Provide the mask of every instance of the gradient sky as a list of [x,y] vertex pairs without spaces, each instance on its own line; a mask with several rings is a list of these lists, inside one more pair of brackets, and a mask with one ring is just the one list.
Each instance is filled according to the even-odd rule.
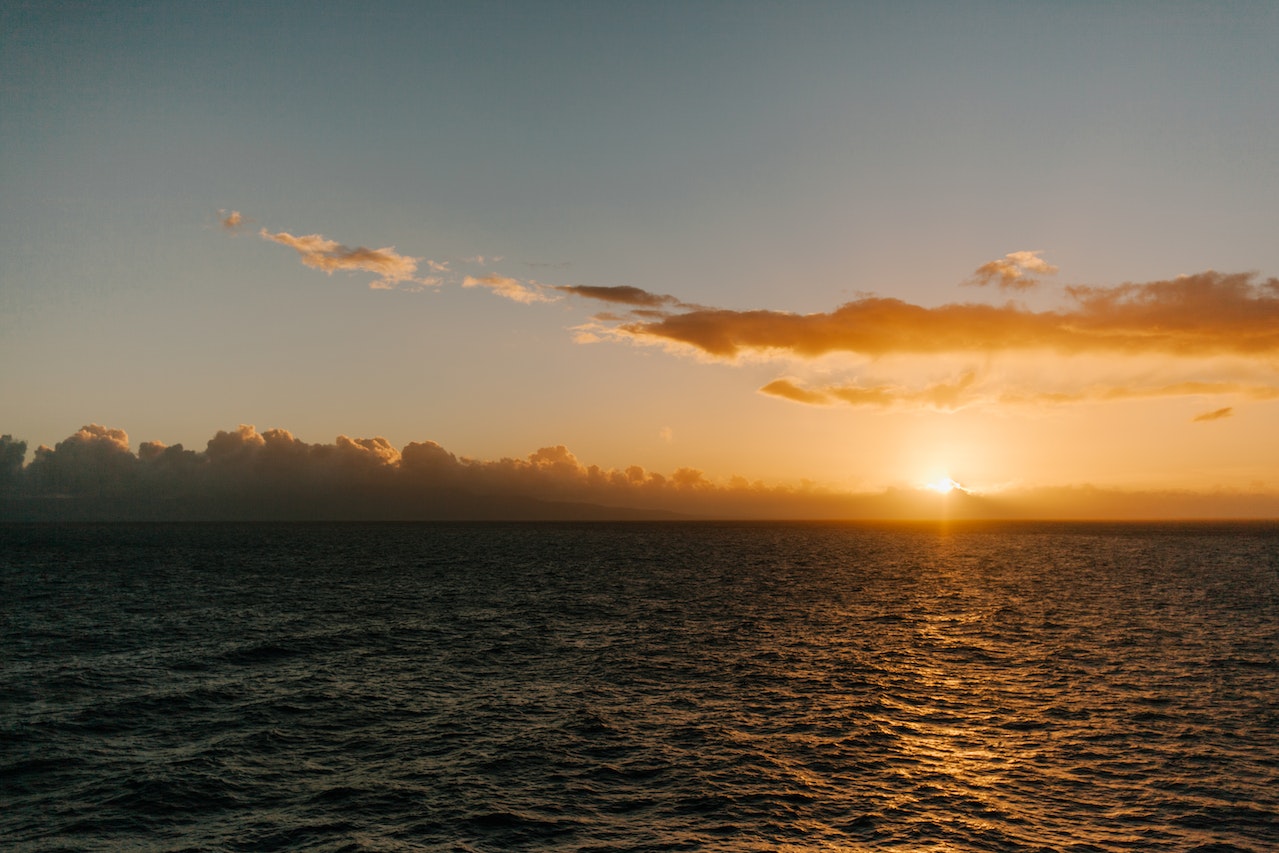
[[202,448],[216,430],[281,427],[309,442],[382,435],[394,446],[431,439],[459,456],[496,460],[563,443],[585,464],[675,470],[863,492],[950,477],[976,490],[1050,486],[1279,492],[1279,67],[1277,3],[16,3],[0,8],[0,432],[49,446],[91,422],[125,430],[131,439]]

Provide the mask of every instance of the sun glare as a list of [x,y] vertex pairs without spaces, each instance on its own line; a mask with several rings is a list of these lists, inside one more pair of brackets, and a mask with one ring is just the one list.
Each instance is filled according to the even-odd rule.
[[925,488],[936,492],[940,494],[948,494],[957,488],[964,492],[963,486],[949,477],[943,477],[926,484]]

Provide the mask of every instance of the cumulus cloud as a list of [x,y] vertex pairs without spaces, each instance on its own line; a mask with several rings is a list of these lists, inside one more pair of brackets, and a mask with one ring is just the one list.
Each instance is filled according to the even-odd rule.
[[1233,407],[1224,407],[1212,411],[1206,412],[1196,416],[1192,419],[1195,422],[1204,422],[1218,420],[1233,416]]
[[[215,433],[201,452],[147,440],[132,454],[125,431],[89,424],[52,448],[38,448],[30,465],[22,466],[26,443],[0,436],[0,516],[8,520],[271,520],[596,519],[694,517],[781,518],[936,518],[941,498],[925,490],[897,489],[855,495],[812,487],[773,486],[739,477],[716,483],[698,468],[680,467],[667,476],[633,465],[618,470],[585,464],[563,445],[544,446],[525,457],[487,461],[459,458],[433,441],[413,442],[398,451],[385,439],[338,436],[333,443],[310,444],[283,429],[258,430],[249,425]],[[1234,517],[1279,515],[1279,496],[1271,493],[1132,493],[1073,487],[987,495],[952,493],[943,509],[948,518],[1083,517]]]
[[402,285],[435,286],[442,282],[438,277],[418,277],[418,264],[424,259],[402,255],[396,252],[393,246],[374,249],[359,246],[351,248],[317,234],[298,236],[282,231],[273,233],[264,228],[258,232],[262,238],[297,250],[304,265],[331,274],[335,271],[374,273],[379,278],[368,285],[374,289],[391,289]]
[[123,431],[90,424],[52,448],[40,447],[30,465],[21,467],[26,445],[5,435],[0,441],[0,496],[8,518],[389,518],[596,518],[663,517],[681,506],[696,511],[686,498],[694,494],[705,496],[716,488],[698,469],[680,468],[669,477],[634,466],[619,471],[584,464],[564,445],[543,447],[525,457],[486,461],[459,459],[434,442],[414,442],[397,451],[384,437],[356,438],[340,435],[331,443],[310,444],[283,429],[258,430],[250,424],[216,432],[201,453],[153,441],[144,442],[135,456]]
[[229,211],[223,210],[218,210],[220,222],[224,229],[231,231],[237,231],[241,229],[244,223],[244,218],[240,212],[233,210]]
[[1034,274],[1050,275],[1057,272],[1058,268],[1048,263],[1039,257],[1041,250],[1023,250],[1009,253],[1002,258],[988,262],[979,267],[965,283],[981,286],[997,283],[1001,289],[1026,290],[1036,286],[1040,280]]
[[525,304],[556,301],[556,297],[547,295],[536,285],[527,285],[515,279],[494,274],[477,277],[468,275],[463,279],[462,286],[466,288],[482,287],[490,289],[495,293],[508,299]]

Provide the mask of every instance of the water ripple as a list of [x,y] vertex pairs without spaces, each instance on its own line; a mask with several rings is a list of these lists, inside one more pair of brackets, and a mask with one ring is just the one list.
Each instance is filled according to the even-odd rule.
[[1260,851],[1279,848],[1279,529],[1272,525],[927,527],[830,525],[586,525],[0,526],[4,668],[0,672],[0,835],[13,850],[615,850]]

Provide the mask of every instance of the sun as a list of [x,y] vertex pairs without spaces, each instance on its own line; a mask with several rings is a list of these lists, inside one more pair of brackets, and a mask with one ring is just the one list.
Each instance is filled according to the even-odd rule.
[[957,489],[961,491],[967,491],[961,484],[947,476],[933,481],[926,484],[925,488],[936,492],[943,495],[948,494]]

